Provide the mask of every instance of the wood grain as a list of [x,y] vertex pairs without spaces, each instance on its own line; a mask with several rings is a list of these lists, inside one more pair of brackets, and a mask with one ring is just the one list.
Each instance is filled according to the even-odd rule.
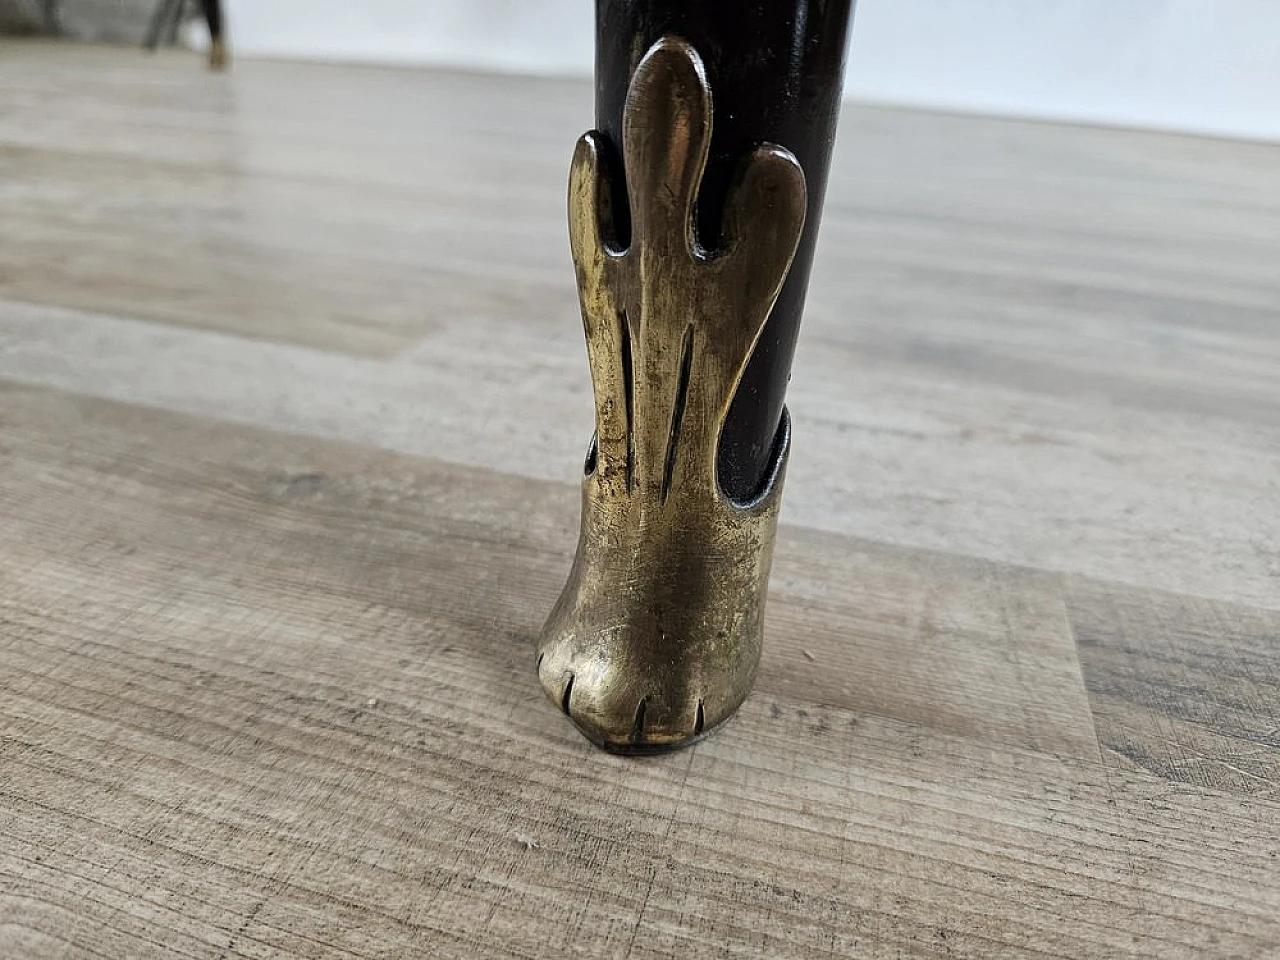
[[1198,784],[1275,799],[1280,796],[1280,672],[1280,614],[1191,597],[1132,591],[1073,578],[1066,598],[1101,744],[1115,763],[1141,767],[1171,781]]
[[[3,934],[79,955],[342,955],[539,956],[564,949],[587,955],[989,956],[1001,952],[1052,956],[1257,955],[1280,942],[1279,905],[1273,801],[1257,800],[1253,815],[1204,784],[1170,794],[1147,773],[1023,746],[990,726],[1036,690],[1065,712],[1052,683],[1020,669],[1003,678],[1026,692],[1001,693],[991,663],[1052,665],[1056,657],[1035,636],[1064,637],[1063,606],[1009,598],[1019,583],[1049,590],[1053,578],[977,563],[952,602],[914,595],[890,574],[850,592],[842,574],[875,566],[951,583],[964,561],[855,544],[789,530],[763,681],[740,718],[705,746],[640,764],[598,754],[571,730],[531,682],[531,635],[556,590],[573,542],[574,492],[567,487],[28,389],[4,389],[4,514],[17,518],[0,535],[4,637]],[[814,680],[847,676],[864,702],[892,683],[903,720],[844,705]],[[941,665],[932,685],[853,675],[855,665],[896,675]],[[909,608],[932,610],[940,633],[897,624]],[[855,652],[814,636],[813,618],[836,625]],[[986,632],[1011,648],[996,658],[982,652]],[[1091,722],[1084,712],[1057,720],[1087,732]],[[1211,814],[1221,833],[1187,832]],[[791,580],[803,568],[806,597]]]
[[797,429],[758,686],[739,717],[692,751],[638,762],[599,754],[539,694],[531,640],[569,569],[591,400],[562,219],[567,154],[591,113],[587,83],[244,60],[228,77],[208,77],[190,56],[5,42],[0,61],[0,957],[1064,957],[1264,958],[1280,953],[1280,338],[1280,146],[851,106],[845,113],[790,403]]
[[[0,299],[6,299],[0,377],[571,482],[593,422],[565,223],[565,186],[572,143],[590,121],[591,85],[576,81],[246,61],[228,76],[210,76],[182,53],[137,59],[118,50],[8,43],[0,60]],[[844,112],[790,400],[796,434],[784,520],[838,533],[1280,610],[1280,401],[1277,397],[1280,235],[1280,146],[851,106]]]
[[[403,70],[349,70],[307,66],[299,85],[296,66],[248,61],[227,77],[207,73],[188,57],[161,50],[152,60],[122,56],[121,50],[80,48],[70,55],[46,44],[9,42],[0,66],[6,117],[0,160],[5,233],[17,241],[0,244],[0,297],[84,308],[369,356],[388,356],[431,333],[443,318],[480,312],[512,322],[531,322],[545,302],[556,305],[555,322],[576,312],[564,225],[565,158],[591,105],[587,86],[554,81],[510,82],[472,75],[422,74],[405,89]],[[46,110],[50,94],[58,98],[56,118]],[[512,144],[541,146],[524,157]],[[44,68],[53,49],[63,67]]]

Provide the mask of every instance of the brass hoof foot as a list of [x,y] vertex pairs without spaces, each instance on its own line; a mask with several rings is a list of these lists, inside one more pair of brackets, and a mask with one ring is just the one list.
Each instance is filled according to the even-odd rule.
[[220,40],[215,40],[211,42],[208,60],[210,70],[217,72],[225,71],[229,65],[229,56],[224,41]]
[[805,178],[792,154],[776,145],[762,144],[745,158],[726,199],[719,243],[704,247],[694,228],[694,209],[710,142],[712,110],[705,74],[696,52],[683,40],[667,37],[650,48],[631,81],[623,125],[623,156],[632,235],[624,242],[613,218],[615,162],[603,137],[590,132],[579,141],[570,176],[570,228],[595,394],[597,434],[587,461],[580,540],[572,573],[539,641],[538,673],[545,692],[593,743],[618,752],[652,752],[688,744],[732,715],[751,690],[760,656],[763,614],[783,475],[789,447],[789,421],[782,415],[769,470],[749,503],[732,502],[717,480],[717,447],[736,388],[789,268],[804,223]]
[[662,505],[635,498],[613,498],[599,472],[599,460],[585,482],[582,536],[569,581],[543,632],[538,655],[538,673],[544,691],[594,744],[616,752],[654,752],[686,745],[732,716],[752,688],[760,657],[763,614],[784,470],[789,448],[789,424],[785,412],[775,444],[772,470],[755,502],[738,506],[710,488],[682,490],[682,498]]

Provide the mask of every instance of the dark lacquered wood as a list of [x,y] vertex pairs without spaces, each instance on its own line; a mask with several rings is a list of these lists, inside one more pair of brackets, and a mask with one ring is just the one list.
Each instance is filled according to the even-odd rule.
[[766,141],[782,145],[796,155],[806,175],[808,195],[807,223],[793,265],[738,391],[723,433],[719,457],[720,484],[731,497],[749,498],[765,472],[781,413],[806,292],[836,128],[852,0],[753,0],[729,5],[713,0],[596,0],[596,125],[616,145],[621,143],[622,116],[629,80],[642,55],[657,38],[672,33],[691,42],[705,63],[714,103],[713,139],[699,205],[699,231],[705,245],[714,246],[724,197],[736,165],[754,145]]

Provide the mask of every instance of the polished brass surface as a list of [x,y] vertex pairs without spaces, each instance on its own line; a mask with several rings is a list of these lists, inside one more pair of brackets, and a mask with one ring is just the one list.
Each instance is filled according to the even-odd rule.
[[743,162],[726,199],[719,241],[705,246],[696,232],[694,210],[711,134],[712,100],[702,63],[688,42],[668,36],[652,46],[635,71],[624,112],[623,152],[631,237],[621,238],[613,208],[620,173],[605,138],[589,132],[576,145],[569,186],[570,232],[595,395],[596,435],[587,459],[580,540],[572,572],[539,640],[538,671],[544,690],[589,739],[605,748],[632,753],[687,744],[732,715],[752,687],[760,655],[763,613],[783,478],[789,447],[789,420],[782,416],[768,473],[749,503],[732,502],[717,481],[716,452],[729,405],[795,253],[805,217],[805,179],[796,159],[779,145],[761,144]]

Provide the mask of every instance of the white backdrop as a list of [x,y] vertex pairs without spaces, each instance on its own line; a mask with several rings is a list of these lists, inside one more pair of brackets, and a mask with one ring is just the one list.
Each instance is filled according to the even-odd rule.
[[[1280,140],[1280,0],[859,0],[846,93],[858,99],[950,109],[1132,125]],[[227,0],[230,37],[241,55],[336,59],[561,74],[589,74],[592,61],[592,1],[583,0]]]

